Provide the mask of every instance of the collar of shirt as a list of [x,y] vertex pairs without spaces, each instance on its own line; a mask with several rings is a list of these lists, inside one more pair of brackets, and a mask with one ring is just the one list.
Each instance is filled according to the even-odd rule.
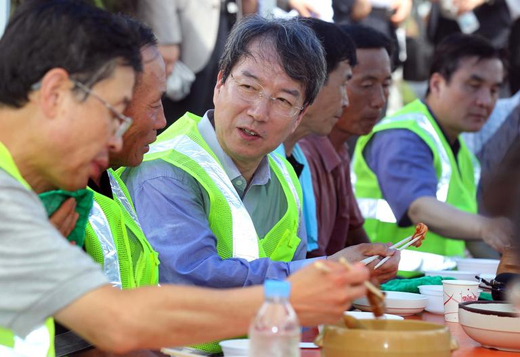
[[327,136],[314,136],[313,138],[319,146],[322,153],[321,157],[323,160],[326,170],[330,173],[337,167],[341,164],[342,160],[342,153],[338,153],[330,141]]
[[205,114],[198,125],[199,132],[207,144],[214,153],[222,165],[224,170],[242,199],[251,187],[256,185],[259,186],[265,185],[270,181],[271,175],[270,169],[267,157],[264,157],[252,178],[250,183],[246,188],[246,181],[230,157],[223,150],[218,141],[214,127],[214,110],[208,110]]
[[453,144],[450,143],[448,138],[444,130],[437,119],[435,115],[427,103],[423,100],[420,101],[425,105],[428,110],[430,114],[437,124],[449,145],[455,158],[456,161],[457,159],[458,153],[460,149],[461,145],[460,144],[460,135],[457,139]]

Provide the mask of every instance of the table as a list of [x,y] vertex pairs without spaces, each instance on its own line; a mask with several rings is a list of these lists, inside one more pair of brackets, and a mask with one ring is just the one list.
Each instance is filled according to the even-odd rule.
[[[457,341],[459,344],[459,349],[452,353],[452,357],[520,357],[520,353],[504,352],[481,347],[479,343],[470,338],[464,331],[459,323],[444,322],[444,315],[438,315],[425,312],[420,315],[416,315],[404,318],[406,319],[423,321],[446,325],[449,329],[452,335]],[[313,341],[318,332],[316,327],[302,333],[302,341]],[[317,349],[307,349],[302,350],[301,357],[320,357],[320,351]]]

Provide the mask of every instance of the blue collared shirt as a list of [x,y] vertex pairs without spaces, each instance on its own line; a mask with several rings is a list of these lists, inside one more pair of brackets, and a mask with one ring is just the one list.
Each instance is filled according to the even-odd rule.
[[[304,259],[306,254],[306,239],[304,226],[300,224],[297,235],[302,239],[295,253],[293,262],[286,263],[263,258],[249,262],[239,258],[221,259],[216,249],[217,239],[209,227],[208,217],[210,201],[207,192],[193,177],[181,169],[162,160],[147,161],[135,168],[125,170],[122,177],[126,184],[131,195],[143,230],[150,243],[159,254],[159,282],[224,288],[261,284],[267,279],[282,279],[313,261]],[[198,125],[201,135],[222,164],[225,171],[242,200],[254,223],[258,236],[262,239],[267,233],[281,218],[287,209],[287,204],[283,190],[276,176],[271,174],[267,158],[263,159],[248,186],[236,166],[219,145],[214,129],[209,119],[214,112],[208,111]]]

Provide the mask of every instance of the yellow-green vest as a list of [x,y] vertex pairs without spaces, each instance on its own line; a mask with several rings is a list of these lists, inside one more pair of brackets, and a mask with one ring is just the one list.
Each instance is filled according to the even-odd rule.
[[[201,136],[197,126],[201,118],[190,113],[187,113],[160,135],[155,143],[151,145],[150,152],[145,155],[144,161],[148,161],[160,159],[180,168],[195,178],[206,191],[209,197],[210,203],[208,218],[210,228],[217,238],[217,250],[220,257],[224,259],[236,257],[245,259],[249,261],[264,257],[277,261],[291,261],[301,240],[297,235],[298,226],[301,218],[301,210],[302,194],[298,179],[290,164],[283,158],[276,154],[268,155],[269,165],[281,184],[287,201],[287,211],[277,224],[260,241],[254,227],[252,220],[218,159]],[[211,352],[220,352],[220,348],[217,343],[209,343],[195,347]]]
[[[398,227],[396,219],[390,207],[382,194],[376,175],[369,167],[364,159],[363,152],[367,144],[375,133],[385,130],[398,129],[406,129],[415,133],[426,143],[433,153],[433,163],[438,179],[436,198],[461,210],[470,213],[477,213],[476,189],[480,175],[480,166],[476,158],[468,149],[461,137],[459,137],[460,147],[456,160],[452,150],[439,126],[430,113],[426,105],[418,99],[408,105],[391,117],[386,118],[376,125],[372,133],[359,139],[356,146],[352,166],[352,180],[357,201],[365,220],[364,227],[372,242],[396,242],[412,234],[416,230],[413,226],[405,228]],[[411,249],[446,256],[464,256],[465,244],[463,240],[450,239],[429,231],[421,247]]]
[[[54,323],[52,318],[48,318],[43,325],[39,326],[29,333],[27,337],[23,339],[17,336],[10,330],[0,326],[0,356],[5,357],[55,357],[54,340]],[[25,179],[21,175],[11,155],[5,146],[0,141],[0,169],[5,171],[23,185],[27,190],[32,191],[32,189]]]
[[103,267],[103,271],[114,287],[126,289],[158,284],[158,255],[153,249],[145,237],[140,225],[130,196],[126,187],[115,171],[109,169],[108,174],[112,191],[113,199],[94,191],[94,204],[89,216],[89,220],[86,228],[85,247],[88,254]]

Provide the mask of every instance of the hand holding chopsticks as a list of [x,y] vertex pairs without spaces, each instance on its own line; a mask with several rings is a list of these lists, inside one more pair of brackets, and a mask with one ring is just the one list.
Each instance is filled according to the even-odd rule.
[[[417,224],[415,233],[411,236],[404,239],[390,247],[392,249],[402,250],[405,249],[411,245],[418,247],[422,244],[422,240],[424,240],[427,232],[428,228],[424,223]],[[374,255],[363,260],[361,262],[367,265],[380,257],[378,255]],[[387,256],[378,263],[374,268],[374,270],[377,269],[390,259],[392,257]]]
[[[384,305],[385,295],[376,287],[369,281],[365,281],[364,284],[367,289],[367,295],[374,314],[377,317],[384,315]],[[319,261],[313,264],[316,268],[325,273],[329,273],[330,269],[321,262]],[[352,269],[352,266],[344,257],[339,258],[339,263],[345,266],[348,270]]]

